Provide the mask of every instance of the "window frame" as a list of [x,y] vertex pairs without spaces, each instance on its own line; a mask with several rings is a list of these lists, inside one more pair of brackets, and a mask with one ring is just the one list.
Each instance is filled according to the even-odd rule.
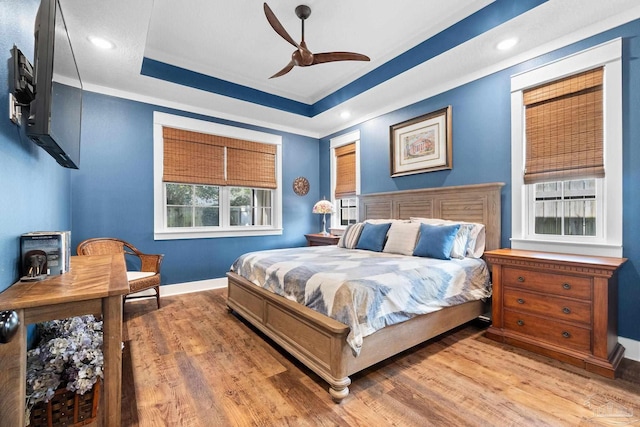
[[[511,244],[512,248],[588,255],[622,257],[622,43],[622,39],[618,38],[511,77],[512,173],[512,233]],[[604,88],[604,118],[603,116],[605,177],[599,178],[598,199],[602,204],[602,234],[596,237],[535,235],[530,232],[532,221],[535,221],[533,184],[528,185],[524,184],[525,140],[525,112],[523,102],[523,90],[585,71],[600,66],[604,66],[603,84]]]
[[[190,118],[154,111],[153,125],[154,187],[154,240],[193,239],[205,238],[238,237],[274,235],[282,235],[282,136],[274,134]],[[166,194],[163,179],[163,126],[177,128],[192,131],[219,135],[232,138],[249,140],[257,142],[276,145],[276,178],[277,188],[272,190],[272,226],[224,226],[223,217],[227,218],[230,214],[229,197],[224,197],[225,189],[232,186],[220,186],[219,213],[221,226],[207,227],[172,228],[166,227]]]
[[332,215],[330,228],[344,231],[346,226],[341,225],[340,211],[338,201],[335,197],[335,188],[337,180],[337,165],[335,151],[336,148],[353,143],[355,143],[356,173],[356,193],[354,197],[356,200],[356,223],[358,220],[359,207],[360,183],[360,131],[356,130],[330,139],[330,173],[331,179],[330,183],[331,193],[331,201],[335,208],[336,214]]

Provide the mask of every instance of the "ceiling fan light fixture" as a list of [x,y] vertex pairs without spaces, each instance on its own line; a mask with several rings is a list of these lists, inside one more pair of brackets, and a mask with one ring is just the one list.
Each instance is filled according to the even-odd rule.
[[500,42],[495,47],[499,50],[504,51],[508,50],[512,48],[518,43],[518,39],[514,37],[506,39],[505,39]]
[[104,38],[95,36],[89,36],[88,39],[93,45],[101,49],[111,49],[115,48],[115,44],[112,42]]

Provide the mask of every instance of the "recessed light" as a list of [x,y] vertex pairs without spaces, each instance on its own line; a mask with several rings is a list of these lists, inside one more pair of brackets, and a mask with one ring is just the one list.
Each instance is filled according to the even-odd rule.
[[518,42],[518,38],[510,38],[502,41],[497,44],[496,48],[499,50],[506,50],[510,49],[515,46]]
[[103,49],[112,49],[115,47],[114,43],[113,43],[106,39],[100,37],[90,36],[88,38],[91,43],[97,47]]
[[340,113],[340,117],[343,119],[348,119],[351,115],[352,114],[348,111],[344,111]]

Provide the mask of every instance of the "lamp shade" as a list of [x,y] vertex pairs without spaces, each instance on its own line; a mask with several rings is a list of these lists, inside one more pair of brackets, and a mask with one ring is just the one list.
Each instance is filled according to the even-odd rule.
[[333,211],[333,205],[327,200],[320,200],[313,206],[312,213],[319,214],[331,214]]

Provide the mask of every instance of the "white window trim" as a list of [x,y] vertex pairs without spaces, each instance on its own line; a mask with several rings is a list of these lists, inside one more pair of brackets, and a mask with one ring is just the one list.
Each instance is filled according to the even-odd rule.
[[[278,235],[282,235],[282,137],[278,135],[210,122],[180,116],[172,115],[156,111],[153,116],[154,158],[154,240],[186,239]],[[163,126],[192,131],[218,135],[276,145],[276,179],[277,187],[274,191],[272,226],[231,227],[225,228],[221,227],[209,228],[190,228],[186,230],[165,227],[165,209],[164,205],[165,189],[162,179],[163,173]]]
[[[342,146],[347,145],[351,143],[355,143],[356,169],[356,200],[360,193],[360,130],[356,130],[330,139],[330,173],[331,177],[330,186],[331,195],[330,199],[334,207],[338,209],[337,203],[334,190],[336,185],[337,177],[335,149]],[[341,230],[347,228],[337,223],[337,215],[331,215],[331,228]],[[356,203],[356,210],[359,210],[357,205],[358,201]]]
[[[588,255],[622,257],[622,214],[623,210],[622,185],[622,39],[618,38],[526,72],[512,76],[511,81],[512,169],[512,233],[511,244],[512,248]],[[534,239],[527,235],[529,194],[524,183],[523,173],[525,156],[524,149],[525,132],[524,123],[523,90],[594,68],[600,66],[604,66],[604,156],[605,170],[603,203],[606,207],[603,220],[605,227],[601,241],[585,241],[581,239],[559,241],[542,237]]]

